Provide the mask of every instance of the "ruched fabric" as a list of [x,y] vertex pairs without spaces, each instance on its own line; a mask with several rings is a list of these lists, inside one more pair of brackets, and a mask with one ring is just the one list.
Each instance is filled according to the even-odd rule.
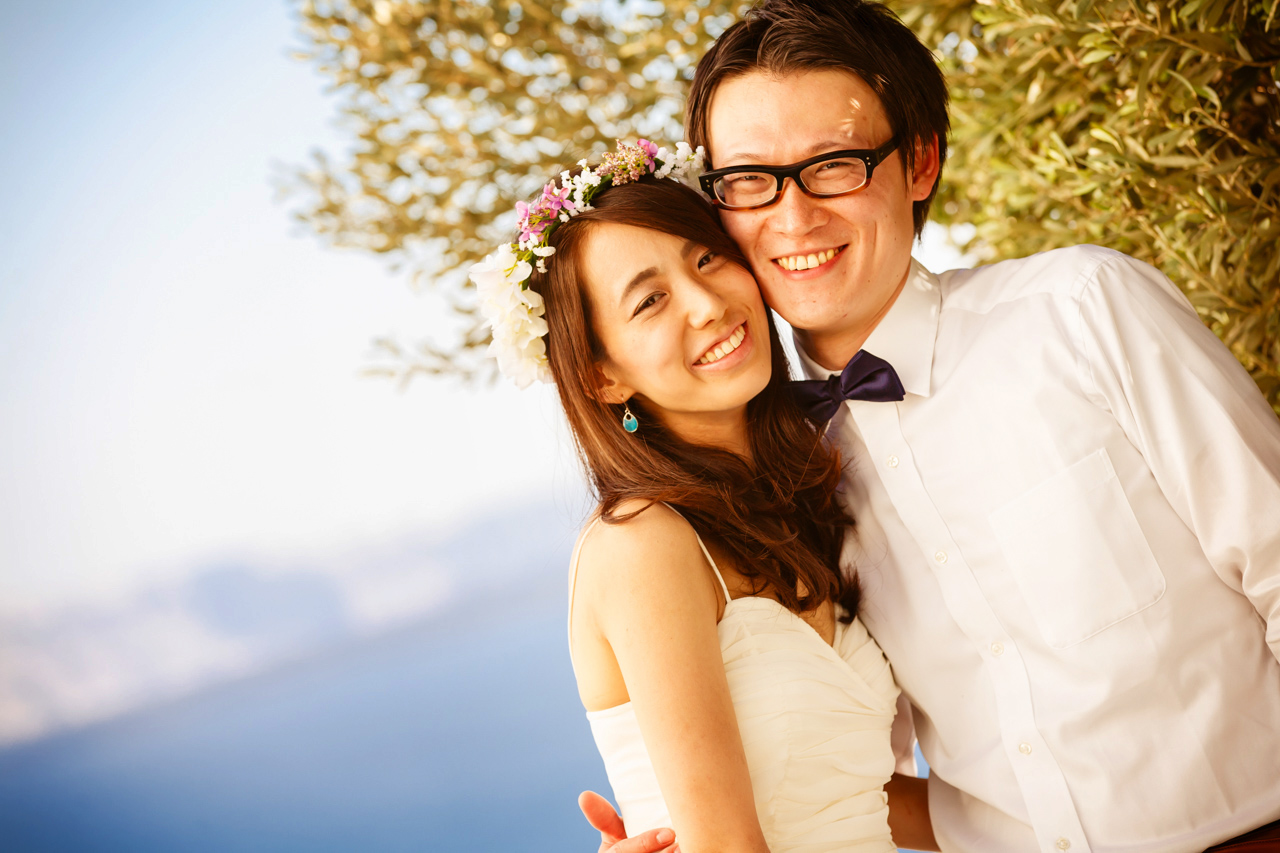
[[[837,622],[834,644],[829,646],[807,622],[774,600],[761,597],[728,599],[718,633],[731,696],[748,764],[760,824],[772,853],[843,851],[854,853],[891,853],[896,850],[889,831],[887,800],[883,788],[896,767],[889,736],[899,694],[887,660],[858,619],[847,625]],[[629,835],[672,824],[630,703],[586,714]]]

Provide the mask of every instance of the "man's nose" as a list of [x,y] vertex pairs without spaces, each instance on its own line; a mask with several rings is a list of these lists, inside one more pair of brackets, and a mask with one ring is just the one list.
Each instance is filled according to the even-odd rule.
[[793,178],[784,179],[780,198],[772,205],[763,210],[769,218],[769,225],[779,234],[798,237],[805,234],[825,221],[826,213],[819,201],[804,193]]

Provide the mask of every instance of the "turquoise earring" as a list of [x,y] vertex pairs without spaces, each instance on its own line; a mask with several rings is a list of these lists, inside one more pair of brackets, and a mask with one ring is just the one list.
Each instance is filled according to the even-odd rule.
[[637,419],[630,410],[628,405],[624,404],[624,415],[622,421],[623,428],[628,433],[635,433],[638,429],[639,424]]

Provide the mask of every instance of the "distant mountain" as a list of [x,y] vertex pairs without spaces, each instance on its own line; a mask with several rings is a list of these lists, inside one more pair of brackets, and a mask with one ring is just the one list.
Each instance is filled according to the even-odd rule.
[[201,567],[179,582],[147,588],[123,601],[18,616],[0,624],[0,745],[31,739],[64,728],[86,724],[244,676],[458,609],[536,582],[563,583],[577,526],[585,513],[547,502],[486,515],[447,535],[426,533],[352,547],[320,564],[283,569],[244,562],[224,562]]
[[354,640],[268,671],[92,724],[0,749],[0,850],[9,853],[223,853],[227,851],[305,851],[309,853],[396,853],[433,850],[538,853],[594,850],[599,838],[577,812],[576,798],[581,789],[610,790],[575,689],[565,635],[565,599],[559,570],[554,577],[530,576],[507,590],[376,636]]

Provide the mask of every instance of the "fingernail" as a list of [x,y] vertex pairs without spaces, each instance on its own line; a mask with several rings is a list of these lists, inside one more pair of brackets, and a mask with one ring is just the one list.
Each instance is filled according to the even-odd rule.
[[674,832],[668,829],[663,829],[658,831],[655,838],[658,843],[664,845],[670,844],[674,839]]

